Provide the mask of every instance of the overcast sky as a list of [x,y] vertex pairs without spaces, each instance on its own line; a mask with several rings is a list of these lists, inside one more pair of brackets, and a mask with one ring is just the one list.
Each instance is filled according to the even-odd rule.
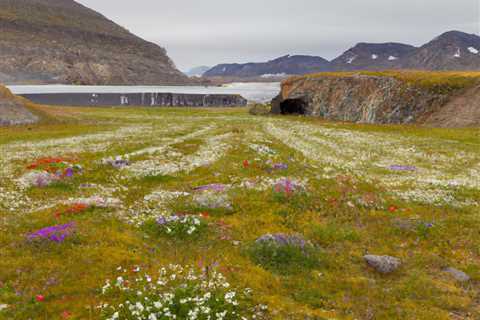
[[166,48],[170,57],[182,71],[195,66],[204,65],[212,66],[221,63],[264,61],[287,54],[306,54],[322,56],[328,59],[334,58],[358,42],[383,42],[392,41],[420,45],[442,33],[453,29],[478,34],[480,25],[479,0],[261,0],[76,0],[79,2],[103,14],[143,38],[156,43]]

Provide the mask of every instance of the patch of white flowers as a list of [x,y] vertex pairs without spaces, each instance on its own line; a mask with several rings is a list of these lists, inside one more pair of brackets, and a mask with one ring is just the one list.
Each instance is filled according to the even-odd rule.
[[222,274],[214,270],[196,270],[192,268],[178,265],[171,265],[160,269],[154,276],[146,273],[141,273],[139,268],[134,269],[131,273],[120,267],[116,270],[120,273],[114,280],[107,280],[101,290],[104,301],[100,303],[99,308],[101,312],[102,319],[109,320],[135,319],[140,320],[182,319],[189,320],[232,320],[265,319],[268,307],[264,305],[255,305],[252,300],[251,289],[239,290],[234,289]]
[[[480,153],[463,151],[461,145],[454,141],[447,140],[441,141],[453,154],[448,156],[440,152],[431,153],[427,147],[440,141],[426,138],[408,138],[397,135],[384,133],[380,134],[345,130],[280,120],[270,121],[264,124],[265,131],[276,137],[284,143],[318,165],[323,177],[328,178],[340,174],[350,174],[370,183],[378,183],[393,195],[408,200],[440,205],[467,206],[479,203],[473,199],[464,199],[455,195],[464,188],[476,190],[480,189]],[[409,172],[400,172],[387,169],[395,165],[414,166],[416,170]],[[449,196],[441,197],[442,193]]]

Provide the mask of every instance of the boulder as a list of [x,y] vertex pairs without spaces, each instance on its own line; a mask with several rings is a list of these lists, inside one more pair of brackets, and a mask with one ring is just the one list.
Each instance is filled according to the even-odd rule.
[[457,269],[450,267],[443,270],[447,273],[448,273],[459,282],[468,282],[470,279],[470,277],[465,273]]
[[364,258],[368,265],[374,269],[378,272],[384,274],[388,274],[393,272],[397,270],[401,265],[401,261],[397,258],[389,256],[366,255],[365,254]]

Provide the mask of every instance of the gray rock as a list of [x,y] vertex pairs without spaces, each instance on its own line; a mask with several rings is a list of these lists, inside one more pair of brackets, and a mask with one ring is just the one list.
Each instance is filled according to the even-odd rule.
[[368,265],[375,269],[377,271],[384,274],[388,274],[393,272],[397,270],[400,266],[401,265],[401,261],[395,257],[387,256],[365,255],[364,258]]
[[470,279],[470,277],[465,273],[457,269],[449,267],[450,268],[446,268],[444,271],[448,273],[456,279],[457,281],[462,282],[468,282]]

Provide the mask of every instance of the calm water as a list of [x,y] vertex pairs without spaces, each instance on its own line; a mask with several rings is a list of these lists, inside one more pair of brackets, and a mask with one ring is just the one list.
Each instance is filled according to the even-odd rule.
[[65,85],[12,85],[7,87],[15,94],[55,93],[157,93],[174,93],[197,94],[239,94],[250,101],[259,102],[267,102],[274,98],[280,91],[280,83],[233,83],[219,87],[209,86],[211,87],[197,86],[87,86]]

